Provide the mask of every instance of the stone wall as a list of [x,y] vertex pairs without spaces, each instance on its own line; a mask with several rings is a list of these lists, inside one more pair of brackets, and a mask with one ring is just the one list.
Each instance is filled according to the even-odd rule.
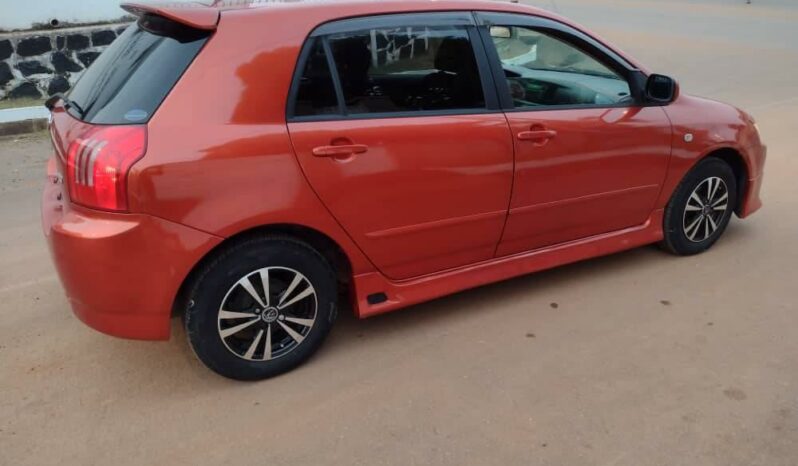
[[12,98],[28,97],[39,98],[66,91],[73,85],[83,72],[112,41],[127,27],[128,23],[118,23],[98,26],[42,31],[29,31],[17,33],[0,34],[0,100]]

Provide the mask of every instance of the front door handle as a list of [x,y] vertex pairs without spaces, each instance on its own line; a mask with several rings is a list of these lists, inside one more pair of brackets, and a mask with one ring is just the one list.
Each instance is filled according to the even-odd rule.
[[517,136],[519,140],[527,141],[544,142],[551,139],[555,138],[557,136],[557,132],[553,130],[531,130],[519,132]]
[[366,152],[368,150],[368,146],[361,144],[347,144],[345,145],[335,145],[319,146],[312,149],[313,155],[319,157],[345,157]]

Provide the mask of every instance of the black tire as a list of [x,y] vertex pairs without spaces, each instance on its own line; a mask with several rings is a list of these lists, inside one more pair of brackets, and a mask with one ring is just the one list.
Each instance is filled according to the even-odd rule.
[[[200,361],[220,375],[237,380],[259,380],[275,376],[293,369],[303,363],[317,351],[327,336],[337,315],[337,283],[332,269],[323,256],[304,242],[286,236],[261,236],[235,243],[218,254],[202,266],[188,292],[184,317],[184,322],[189,344]],[[249,324],[243,329],[223,337],[223,333],[231,332],[240,323]],[[260,299],[260,305],[248,289],[255,291]],[[301,295],[305,295],[293,304],[284,304]],[[269,293],[267,299],[263,283],[268,283]],[[296,280],[300,281],[293,289],[290,284]],[[267,353],[266,346],[268,342],[272,343]],[[286,326],[293,330],[294,336],[287,330]],[[285,306],[282,310],[278,309],[280,304]],[[250,317],[237,317],[246,314]]]
[[[691,255],[700,253],[711,247],[720,237],[726,229],[737,202],[737,192],[736,179],[730,166],[721,159],[711,157],[701,161],[687,173],[676,189],[666,208],[663,221],[664,239],[661,244],[664,249],[676,255]],[[716,193],[712,199],[708,199],[712,192]],[[725,210],[717,210],[725,204]],[[726,197],[722,196],[724,188]],[[714,185],[716,191],[711,191]],[[718,183],[718,178],[723,183]]]

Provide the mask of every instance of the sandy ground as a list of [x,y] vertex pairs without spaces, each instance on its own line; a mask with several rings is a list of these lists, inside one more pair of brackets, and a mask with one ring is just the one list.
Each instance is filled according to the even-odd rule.
[[679,77],[685,90],[743,105],[757,117],[770,150],[764,192],[765,208],[748,221],[734,221],[723,239],[708,254],[679,259],[647,247],[485,287],[363,322],[344,314],[323,350],[303,368],[276,379],[257,383],[232,383],[205,370],[191,355],[177,323],[172,341],[160,343],[122,341],[89,330],[71,315],[51,265],[39,227],[38,201],[49,144],[43,134],[0,140],[0,464],[298,464],[723,465],[798,465],[798,273],[798,151],[793,139],[798,133],[798,9],[780,2],[756,1],[749,7],[728,2],[598,1],[541,2],[589,26],[660,71]]

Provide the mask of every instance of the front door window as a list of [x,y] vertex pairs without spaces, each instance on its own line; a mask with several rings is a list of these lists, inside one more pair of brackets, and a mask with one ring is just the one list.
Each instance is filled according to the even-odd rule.
[[599,61],[577,48],[555,37],[530,28],[513,26],[493,26],[490,30],[490,35],[502,65],[515,108],[571,106],[576,105],[593,105],[602,106],[627,103],[632,100],[629,86],[625,79]]

